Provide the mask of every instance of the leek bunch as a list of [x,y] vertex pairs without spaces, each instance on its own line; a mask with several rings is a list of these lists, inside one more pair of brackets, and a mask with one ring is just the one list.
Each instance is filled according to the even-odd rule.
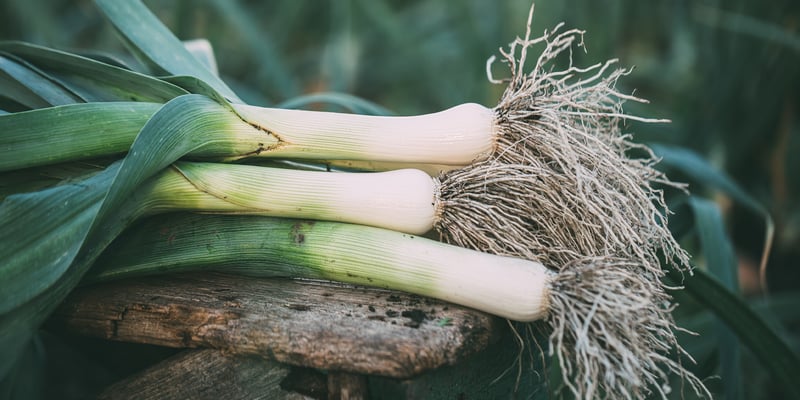
[[[669,372],[682,376],[697,394],[708,394],[702,382],[666,354],[681,349],[674,336],[670,299],[662,284],[661,254],[680,269],[688,270],[688,257],[665,228],[667,210],[656,184],[672,184],[654,166],[654,155],[619,132],[622,120],[656,121],[624,115],[620,106],[624,100],[644,101],[615,90],[616,81],[628,72],[610,63],[556,70],[552,60],[581,43],[583,31],[555,29],[532,39],[529,18],[527,34],[501,51],[512,77],[492,82],[508,85],[496,108],[467,103],[435,114],[407,117],[386,117],[265,108],[244,104],[218,77],[195,58],[140,3],[98,0],[98,4],[152,73],[23,43],[1,42],[8,88],[37,79],[14,99],[12,112],[0,117],[0,166],[3,201],[0,212],[7,229],[1,231],[0,278],[8,289],[0,302],[0,341],[6,349],[20,348],[64,297],[85,278],[85,282],[187,269],[221,269],[255,275],[329,279],[396,289],[447,300],[522,322],[546,320],[550,329],[550,351],[560,362],[565,383],[576,397],[636,397],[654,390],[666,397]],[[254,159],[302,160],[371,168],[388,165],[391,171],[376,173],[327,173],[234,164]],[[175,211],[252,216],[167,216],[164,220],[181,240],[167,245],[148,224],[126,233],[132,222],[146,215]],[[0,375],[8,372],[16,356],[13,351],[0,362]],[[532,69],[525,60],[534,46],[544,46]],[[415,236],[434,229],[447,244]],[[209,254],[204,244],[218,240],[220,251]],[[645,159],[628,158],[631,149],[644,150]]]

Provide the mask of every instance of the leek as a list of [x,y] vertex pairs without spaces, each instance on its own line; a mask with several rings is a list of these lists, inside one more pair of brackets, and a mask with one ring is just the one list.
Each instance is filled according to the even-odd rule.
[[[189,157],[222,160],[248,157],[347,160],[464,165],[490,154],[494,146],[492,131],[492,110],[476,104],[465,104],[436,114],[408,117],[384,117],[297,110],[273,109],[234,104],[232,110],[221,108],[220,113],[231,113],[229,128],[216,131],[214,142],[242,141],[245,136],[250,147],[211,151],[210,146],[192,153]],[[0,125],[6,130],[0,137],[0,149],[14,157],[5,157],[0,164],[0,172],[75,160],[79,160],[123,153],[127,152],[141,128],[158,108],[154,103],[110,102],[77,104],[0,115]]]
[[192,270],[215,270],[264,277],[286,277],[322,279],[404,291],[448,301],[514,320],[531,321],[544,318],[548,310],[548,286],[552,272],[539,263],[521,259],[492,255],[390,230],[350,224],[320,221],[233,216],[173,214],[149,220],[119,237],[96,262],[84,281],[89,283],[133,276]]
[[408,169],[376,173],[332,173],[215,163],[178,162],[141,188],[138,194],[150,213],[179,210],[220,213],[238,213],[347,222],[381,227],[414,234],[422,234],[432,229],[441,203],[437,199],[437,181],[421,171]]

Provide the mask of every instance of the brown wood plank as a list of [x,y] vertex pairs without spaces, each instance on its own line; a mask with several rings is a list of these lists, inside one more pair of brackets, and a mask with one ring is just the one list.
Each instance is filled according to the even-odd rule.
[[289,372],[289,367],[257,356],[227,355],[219,350],[206,349],[202,350],[188,350],[155,365],[142,372],[129,377],[106,388],[97,398],[106,400],[145,399],[266,399],[299,400],[308,398],[300,394],[283,390],[279,385]]
[[404,293],[323,282],[252,278],[213,273],[155,277],[111,283],[77,289],[52,317],[49,326],[54,329],[113,340],[176,347],[209,347],[223,349],[229,353],[258,354],[284,363],[321,369],[400,378],[407,378],[444,365],[452,365],[487,346],[504,322],[484,313],[442,302]]

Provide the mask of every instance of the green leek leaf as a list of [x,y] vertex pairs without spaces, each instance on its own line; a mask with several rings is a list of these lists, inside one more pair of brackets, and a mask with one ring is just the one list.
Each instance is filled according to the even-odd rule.
[[37,108],[74,103],[80,101],[66,90],[27,66],[7,56],[0,55],[0,91],[4,93],[14,93],[13,99],[29,108]]
[[4,127],[0,139],[0,149],[12,156],[0,158],[0,171],[5,171],[61,162],[126,152],[140,130],[154,113],[160,108],[162,104],[135,102],[106,102],[104,103],[81,103],[3,115],[0,115],[0,126]]
[[133,221],[144,206],[130,195],[142,182],[182,156],[208,143],[218,131],[227,129],[231,124],[240,122],[238,117],[226,107],[202,95],[183,95],[172,100],[159,109],[141,130],[125,159],[87,180],[57,187],[40,192],[10,196],[0,203],[0,214],[5,225],[0,232],[0,240],[11,245],[0,248],[0,258],[6,261],[0,267],[0,278],[7,288],[0,300],[0,348],[9,349],[0,360],[0,379],[7,374],[30,336],[54,309],[77,284],[97,256],[121,231]]
[[167,82],[150,76],[74,54],[23,42],[6,41],[0,43],[0,50],[16,56],[34,65],[72,91],[81,95],[87,102],[114,101],[135,101],[163,103],[173,98],[188,93],[185,91]]

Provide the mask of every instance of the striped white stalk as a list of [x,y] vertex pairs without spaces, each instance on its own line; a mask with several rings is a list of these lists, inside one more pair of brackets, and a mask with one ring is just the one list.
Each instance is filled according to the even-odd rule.
[[433,229],[440,207],[437,180],[419,170],[409,169],[375,173],[333,173],[230,164],[211,163],[177,162],[141,189],[141,201],[149,203],[147,207],[150,213],[171,210],[187,210],[203,212],[251,214],[344,222],[381,227],[412,234],[421,234]]
[[467,103],[436,113],[413,116],[373,116],[314,111],[266,108],[234,103],[233,107],[244,120],[277,140],[278,145],[259,156],[307,159],[373,160],[389,162],[466,165],[474,161],[485,159],[495,150],[498,134],[495,111],[479,104]]

